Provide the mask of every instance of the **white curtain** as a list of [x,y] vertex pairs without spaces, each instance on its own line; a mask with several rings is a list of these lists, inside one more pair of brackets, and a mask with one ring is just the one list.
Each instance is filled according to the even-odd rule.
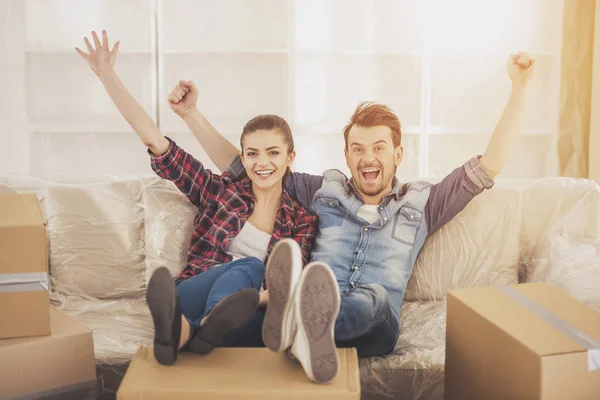
[[210,167],[214,167],[186,127],[170,110],[165,98],[179,79],[194,79],[200,90],[199,109],[237,146],[243,123],[258,113],[276,113],[288,119],[294,131],[298,155],[295,169],[318,174],[329,167],[345,170],[341,130],[359,101],[370,100],[388,103],[399,116],[403,127],[404,161],[397,175],[402,179],[438,179],[475,154],[482,154],[510,92],[510,82],[504,66],[509,53],[519,49],[533,53],[539,68],[518,149],[501,177],[539,177],[556,175],[562,15],[564,0],[452,0],[103,0],[0,0],[2,72],[0,137],[10,156],[0,159],[0,174],[22,172],[39,176],[84,179],[104,175],[125,176],[151,173],[146,152],[82,59],[73,50],[91,30],[107,29],[112,41],[121,40],[121,49],[116,68],[126,85],[167,134]]
[[1,150],[0,163],[0,174],[15,173],[27,173],[30,160],[30,146],[28,124],[25,112],[26,97],[25,92],[25,55],[23,51],[25,40],[25,28],[22,23],[23,17],[23,8],[15,6],[12,1],[0,0],[0,126],[0,146]]

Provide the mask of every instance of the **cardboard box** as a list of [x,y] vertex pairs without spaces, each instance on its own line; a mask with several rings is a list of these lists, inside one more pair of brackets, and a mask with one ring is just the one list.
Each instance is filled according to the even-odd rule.
[[360,399],[360,383],[357,354],[355,349],[338,349],[340,360],[340,370],[338,375],[330,384],[324,385],[312,383],[306,376],[300,364],[290,359],[284,354],[272,352],[265,348],[217,348],[207,355],[203,355],[186,352],[180,353],[177,362],[171,366],[162,366],[154,359],[152,347],[141,347],[132,362],[117,393],[117,400],[169,400],[173,399],[184,400],[208,399],[213,400],[268,400],[275,399],[298,400]]
[[97,386],[95,362],[92,333],[85,325],[67,316],[54,308],[50,308],[50,317],[52,334],[48,336],[0,340],[0,399],[15,399],[24,400],[51,397],[66,398],[69,393],[80,393],[78,399],[93,398],[97,395]]
[[600,399],[600,313],[571,297],[562,291],[544,283],[529,283],[509,286],[485,287],[453,290],[448,293],[447,312],[445,398],[465,400],[474,399],[528,399],[551,400]]
[[48,257],[46,237],[46,224],[35,194],[0,194],[0,338],[11,338],[46,335],[50,335],[48,276]]

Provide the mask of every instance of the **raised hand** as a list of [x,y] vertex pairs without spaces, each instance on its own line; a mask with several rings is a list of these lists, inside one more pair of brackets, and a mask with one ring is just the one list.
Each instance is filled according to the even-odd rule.
[[535,73],[536,67],[536,61],[531,58],[529,54],[522,52],[518,52],[511,55],[507,62],[507,69],[509,76],[512,80],[513,86],[518,88],[526,86],[531,80]]
[[78,54],[87,61],[90,67],[97,76],[100,77],[105,73],[113,70],[114,65],[118,51],[120,42],[116,42],[112,50],[110,51],[108,37],[106,31],[102,30],[102,44],[100,41],[95,31],[92,32],[92,36],[95,46],[92,46],[87,37],[83,38],[89,52],[87,53],[76,47],[75,49]]
[[168,97],[168,101],[171,108],[176,114],[183,118],[186,115],[191,111],[195,110],[198,102],[198,89],[192,81],[188,81],[180,80]]

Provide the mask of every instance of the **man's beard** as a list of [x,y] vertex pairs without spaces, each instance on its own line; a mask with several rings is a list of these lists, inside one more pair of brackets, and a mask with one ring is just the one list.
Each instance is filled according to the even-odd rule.
[[381,184],[376,187],[372,189],[366,189],[361,185],[363,184],[359,184],[359,190],[363,193],[368,196],[375,196],[379,194],[384,191],[385,186],[383,182],[381,182]]
[[394,173],[389,177],[385,176],[383,168],[378,166],[380,168],[381,180],[377,186],[373,188],[365,188],[363,185],[363,181],[364,177],[360,171],[360,168],[357,172],[358,179],[353,179],[355,187],[363,194],[369,196],[376,196],[383,193],[388,187],[392,186],[392,184],[397,168],[394,169]]

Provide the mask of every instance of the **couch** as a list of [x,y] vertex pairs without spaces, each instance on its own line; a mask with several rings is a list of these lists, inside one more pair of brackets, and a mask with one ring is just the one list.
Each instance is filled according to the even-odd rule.
[[[444,386],[445,312],[446,293],[453,288],[545,281],[558,287],[600,311],[600,188],[593,181],[567,178],[548,178],[537,180],[499,180],[494,188],[478,196],[452,221],[429,237],[422,250],[409,283],[402,311],[402,333],[392,356],[360,359],[362,399],[442,399]],[[153,326],[144,298],[147,281],[156,267],[165,266],[175,275],[186,265],[186,250],[193,227],[194,209],[172,183],[155,177],[88,182],[69,182],[51,181],[23,175],[0,176],[0,185],[19,192],[36,192],[46,215],[53,305],[93,328],[98,375],[104,382],[102,399],[112,399],[131,359],[140,345],[151,345]]]

